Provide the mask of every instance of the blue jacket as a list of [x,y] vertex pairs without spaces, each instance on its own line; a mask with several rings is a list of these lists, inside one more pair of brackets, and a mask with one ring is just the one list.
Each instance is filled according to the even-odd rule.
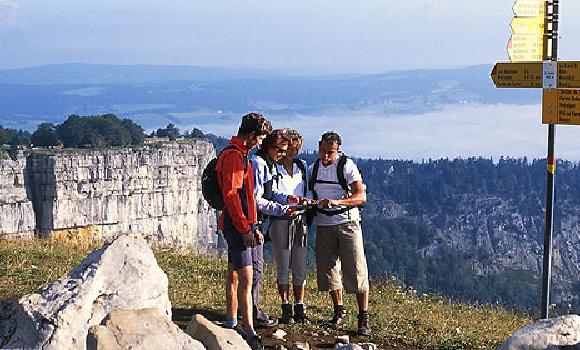
[[265,215],[277,216],[281,216],[285,214],[288,208],[288,200],[286,195],[278,191],[276,185],[276,165],[272,166],[272,170],[271,172],[266,162],[262,157],[255,155],[251,156],[252,170],[254,174],[254,189],[256,196],[256,207],[259,212]]

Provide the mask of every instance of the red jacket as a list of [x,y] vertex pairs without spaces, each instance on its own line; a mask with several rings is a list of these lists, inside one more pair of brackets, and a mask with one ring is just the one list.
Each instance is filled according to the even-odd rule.
[[[238,149],[228,149],[222,152],[217,162],[216,169],[218,176],[218,180],[224,201],[224,208],[218,220],[218,228],[222,230],[231,222],[236,230],[241,234],[247,233],[257,222],[257,216],[254,189],[254,180],[251,164],[247,159],[248,148],[239,137],[233,136],[228,144],[234,146]],[[246,157],[247,167],[244,173],[244,157]],[[228,220],[224,217],[229,216]]]

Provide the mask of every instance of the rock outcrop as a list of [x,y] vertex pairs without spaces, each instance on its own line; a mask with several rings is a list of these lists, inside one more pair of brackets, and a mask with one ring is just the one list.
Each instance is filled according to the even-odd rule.
[[568,315],[553,319],[541,320],[531,325],[525,326],[514,333],[512,337],[498,347],[498,350],[553,350],[566,349],[571,350],[576,349],[580,349],[580,316],[574,315]]
[[35,229],[35,215],[32,203],[27,193],[26,182],[27,176],[26,163],[26,159],[20,154],[16,160],[9,159],[0,159],[0,235],[4,235],[10,237],[32,237]]
[[181,330],[171,320],[163,310],[156,308],[136,310],[121,310],[111,312],[107,318],[105,325],[100,325],[91,327],[87,343],[87,350],[122,350],[126,349],[139,350],[164,350],[168,349],[177,350],[202,350],[207,349],[198,341],[193,339]]
[[0,311],[0,348],[30,348],[52,350],[85,349],[89,328],[100,324],[108,314],[116,310],[137,310],[151,308],[161,309],[169,319],[171,312],[171,307],[168,295],[168,280],[166,275],[157,264],[152,251],[141,235],[124,235],[92,253],[82,261],[80,265],[67,276],[44,286],[35,294],[27,295],[5,306]]
[[16,161],[0,159],[0,235],[17,236],[30,236],[35,232],[48,237],[71,237],[75,239],[110,240],[119,232],[143,233],[150,242],[161,247],[191,249],[201,253],[210,251],[217,247],[215,213],[205,202],[201,193],[201,175],[205,166],[215,155],[215,150],[209,140],[195,139],[190,141],[146,145],[140,148],[111,150],[56,150],[34,151],[26,157],[22,156]]
[[251,349],[245,340],[234,330],[223,328],[211,322],[201,315],[194,315],[187,327],[186,333],[198,340],[209,350],[238,350]]

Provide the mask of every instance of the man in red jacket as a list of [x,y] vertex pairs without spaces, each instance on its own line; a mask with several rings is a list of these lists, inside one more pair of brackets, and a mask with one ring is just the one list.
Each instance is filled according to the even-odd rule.
[[254,194],[254,181],[252,168],[247,158],[250,150],[261,143],[268,133],[272,131],[271,123],[259,113],[251,113],[243,116],[237,136],[233,136],[229,142],[229,146],[234,146],[222,152],[218,159],[216,169],[218,176],[218,180],[224,201],[224,209],[218,220],[218,227],[223,231],[228,247],[228,268],[226,280],[226,296],[227,304],[226,327],[235,327],[237,321],[238,297],[243,323],[244,337],[253,349],[262,349],[260,339],[254,331],[253,318],[252,287],[253,273],[253,258],[256,254],[256,246],[262,245],[264,238],[258,227],[257,222],[256,204]]

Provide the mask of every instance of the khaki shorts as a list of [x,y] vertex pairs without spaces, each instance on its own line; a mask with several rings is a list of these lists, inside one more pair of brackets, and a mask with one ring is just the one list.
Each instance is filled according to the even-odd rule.
[[345,223],[329,226],[317,226],[316,249],[317,281],[319,291],[329,291],[341,289],[344,281],[344,288],[347,293],[361,293],[369,291],[368,272],[363,243],[362,232],[359,221],[353,221]]

